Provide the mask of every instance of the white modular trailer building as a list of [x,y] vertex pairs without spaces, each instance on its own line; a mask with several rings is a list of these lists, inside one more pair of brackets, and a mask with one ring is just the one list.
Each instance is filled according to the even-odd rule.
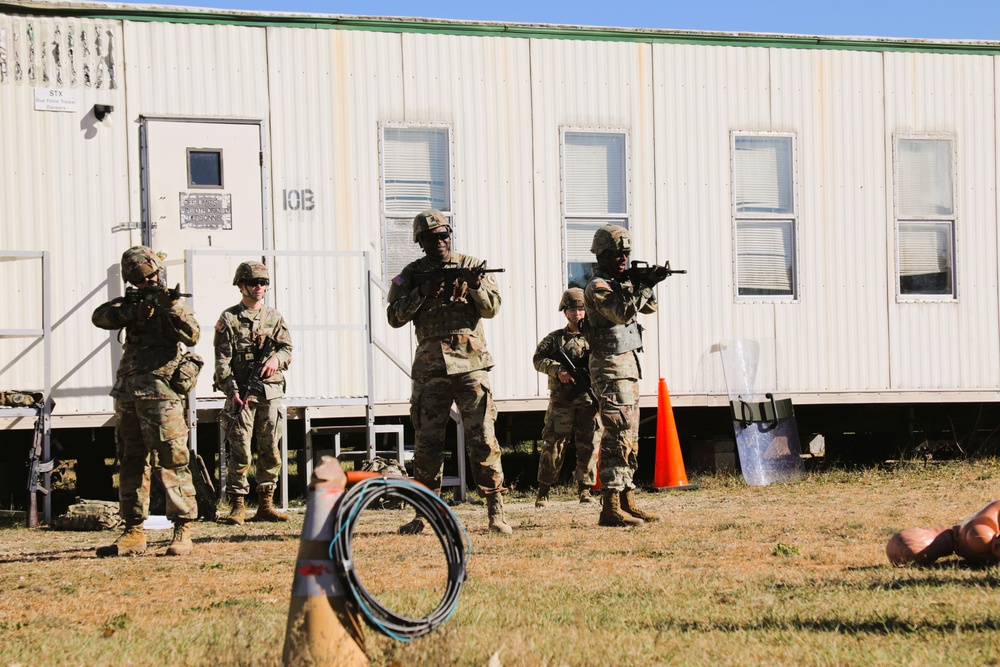
[[[504,307],[484,326],[497,365],[491,376],[500,411],[545,410],[546,380],[530,363],[536,342],[563,322],[556,305],[565,286],[586,276],[592,230],[609,221],[631,228],[636,258],[688,270],[658,285],[659,312],[645,319],[643,406],[656,405],[657,378],[667,378],[674,406],[721,406],[729,402],[720,351],[732,340],[756,340],[764,351],[757,385],[801,404],[994,402],[1000,385],[1000,298],[997,224],[999,43],[814,37],[241,12],[93,3],[0,1],[0,277],[6,305],[0,315],[0,389],[52,387],[54,428],[111,424],[110,390],[121,347],[115,336],[91,326],[92,309],[123,291],[117,264],[124,248],[143,242],[167,253],[167,280],[188,290],[204,335],[196,350],[209,361],[197,390],[199,408],[218,407],[211,384],[212,328],[221,310],[239,299],[231,277],[238,262],[263,255],[274,270],[272,297],[291,325],[296,350],[288,377],[290,406],[313,406],[319,415],[406,414],[413,327],[392,331],[384,319],[384,289],[405,262],[417,255],[409,223],[419,209],[438,207],[453,221],[456,249],[507,270],[498,276]],[[7,419],[5,428],[31,426]]]

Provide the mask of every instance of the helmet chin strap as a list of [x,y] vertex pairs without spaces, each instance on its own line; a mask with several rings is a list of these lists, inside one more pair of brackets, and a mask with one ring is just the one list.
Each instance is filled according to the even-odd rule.
[[266,290],[264,290],[260,293],[259,297],[246,286],[241,284],[239,287],[243,298],[248,299],[255,303],[263,302],[266,294]]

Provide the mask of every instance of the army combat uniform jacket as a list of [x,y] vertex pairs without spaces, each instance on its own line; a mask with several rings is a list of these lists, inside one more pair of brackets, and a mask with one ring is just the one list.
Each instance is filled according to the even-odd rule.
[[283,397],[286,384],[283,372],[289,367],[292,355],[292,342],[290,333],[281,314],[277,310],[264,305],[258,310],[246,308],[242,302],[223,311],[215,327],[215,385],[229,397],[237,390],[238,379],[244,380],[255,361],[252,339],[257,336],[268,336],[275,339],[276,345],[273,355],[278,359],[278,370],[269,378],[262,378],[265,395],[261,397],[268,400]]
[[564,365],[552,357],[561,347],[577,369],[589,374],[588,368],[590,349],[583,332],[572,333],[567,326],[549,333],[537,346],[533,358],[534,369],[548,376],[548,387],[552,400],[573,401],[579,403],[593,403],[587,391],[581,391],[578,385],[571,383],[562,383],[558,377],[559,371],[564,370]]
[[[481,320],[493,318],[499,311],[501,300],[497,286],[492,274],[485,274],[478,289],[470,289],[461,301],[448,301],[448,291],[437,297],[423,297],[419,291],[419,285],[413,278],[414,273],[433,270],[439,267],[439,263],[426,256],[407,265],[392,282],[388,296],[387,319],[392,327],[399,328],[412,320],[418,345],[413,364],[413,379],[439,375],[454,375],[493,367],[494,362],[487,348]],[[482,265],[482,260],[452,252],[450,260],[462,268],[474,268]]]
[[641,369],[638,354],[642,349],[641,330],[636,315],[654,313],[658,307],[652,288],[633,285],[630,281],[613,278],[598,268],[585,290],[584,298],[587,315],[585,329],[585,334],[591,349],[590,369],[593,382],[627,379],[637,380],[641,378]]
[[191,308],[176,302],[171,307],[154,306],[149,317],[142,317],[139,312],[147,306],[128,302],[121,296],[98,307],[92,315],[92,324],[104,330],[126,329],[123,355],[118,367],[115,383],[110,394],[118,400],[178,400],[181,396],[169,385],[184,355],[183,346],[194,346],[199,339],[200,329]]

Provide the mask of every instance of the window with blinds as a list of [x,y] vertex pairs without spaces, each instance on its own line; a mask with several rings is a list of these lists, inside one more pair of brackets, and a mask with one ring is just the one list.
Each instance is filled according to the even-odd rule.
[[896,188],[896,223],[898,288],[900,297],[921,296],[954,298],[954,238],[955,230],[953,160],[953,147],[951,139],[897,137],[895,154]]
[[747,134],[733,133],[733,186],[736,260],[735,265],[737,295],[743,297],[796,297],[795,231],[797,222],[795,200],[794,157],[794,140],[792,136],[767,133]]
[[383,276],[390,278],[398,274],[403,267],[424,254],[412,238],[412,221],[416,214],[427,209],[439,209],[451,221],[451,136],[449,127],[420,125],[387,125],[380,126],[380,181],[383,239]]
[[592,277],[596,262],[590,249],[595,230],[607,223],[629,227],[628,198],[627,138],[625,132],[576,131],[562,130],[562,145],[563,230],[567,285],[571,287],[585,287]]

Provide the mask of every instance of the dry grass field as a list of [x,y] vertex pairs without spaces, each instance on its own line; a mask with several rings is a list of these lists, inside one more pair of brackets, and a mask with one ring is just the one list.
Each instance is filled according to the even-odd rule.
[[[749,489],[740,478],[721,476],[691,478],[700,490],[639,495],[643,507],[663,513],[665,521],[628,530],[597,527],[598,505],[581,506],[567,492],[545,509],[534,509],[531,497],[508,497],[508,517],[516,532],[509,538],[488,534],[483,503],[458,505],[456,511],[468,530],[472,553],[457,611],[439,630],[406,644],[367,630],[367,652],[372,665],[843,665],[1000,665],[1000,567],[972,567],[952,556],[928,568],[889,566],[884,553],[885,540],[899,528],[954,523],[1000,496],[1000,463],[992,459],[972,462],[902,464],[850,471],[813,472],[794,484]],[[150,556],[97,560],[92,550],[115,535],[31,530],[8,525],[0,530],[0,665],[279,665],[302,517],[299,511],[291,523],[233,527],[196,523],[194,555],[186,558],[161,557],[170,532],[155,532]],[[444,559],[433,535],[399,537],[393,530],[411,515],[399,509],[364,512],[355,533],[355,560],[365,584],[393,609],[419,617],[437,605],[445,580]]]

